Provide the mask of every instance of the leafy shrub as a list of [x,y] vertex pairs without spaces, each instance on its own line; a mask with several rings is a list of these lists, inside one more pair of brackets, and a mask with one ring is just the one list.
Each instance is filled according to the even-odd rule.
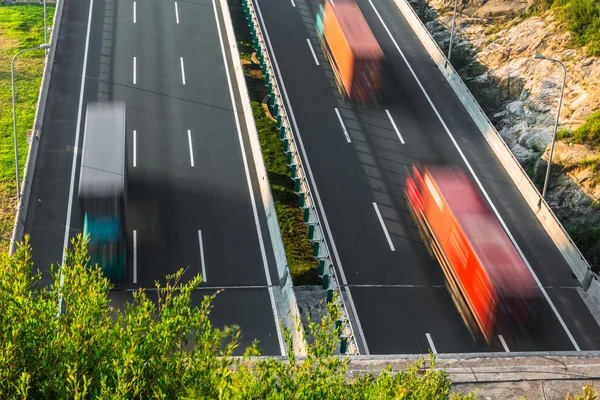
[[577,41],[581,46],[589,45],[589,54],[596,56],[600,55],[600,3],[596,0],[545,0],[559,11],[558,13],[562,20],[566,22],[568,29],[576,35]]
[[[214,329],[209,318],[214,296],[206,296],[198,307],[191,306],[191,298],[201,280],[199,276],[181,284],[182,270],[169,277],[167,285],[157,288],[157,301],[153,301],[144,290],[134,291],[133,302],[120,309],[114,309],[109,300],[110,283],[98,268],[88,266],[88,256],[84,241],[80,234],[72,243],[73,250],[68,253],[66,264],[62,269],[63,285],[59,284],[59,271],[53,270],[54,282],[48,290],[39,285],[40,273],[32,273],[31,250],[26,237],[14,255],[0,254],[0,390],[0,398],[65,399],[293,399],[379,399],[392,398],[415,399],[474,399],[472,395],[451,394],[451,383],[445,371],[434,370],[435,359],[427,368],[423,359],[405,371],[393,373],[390,368],[375,376],[370,373],[347,379],[349,358],[334,356],[341,327],[335,325],[341,314],[333,302],[329,308],[329,312],[321,321],[309,323],[308,334],[315,339],[307,349],[307,357],[301,360],[289,351],[286,360],[271,358],[250,358],[259,354],[257,342],[246,349],[243,358],[232,357],[239,344],[240,332],[237,327]],[[60,295],[63,301],[62,314],[57,318],[57,305]],[[291,334],[284,332],[288,348],[292,348]]]

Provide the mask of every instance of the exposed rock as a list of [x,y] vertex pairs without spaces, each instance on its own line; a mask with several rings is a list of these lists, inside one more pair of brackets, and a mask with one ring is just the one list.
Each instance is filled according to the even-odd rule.
[[480,17],[489,17],[504,16],[508,14],[518,14],[526,11],[531,4],[531,0],[489,0],[486,4],[479,8],[477,10],[474,15]]

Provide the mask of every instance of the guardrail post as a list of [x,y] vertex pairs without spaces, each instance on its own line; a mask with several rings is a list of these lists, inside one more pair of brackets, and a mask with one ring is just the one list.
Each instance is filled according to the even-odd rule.
[[292,164],[291,166],[290,164],[290,174],[292,179],[295,180],[297,177],[297,168],[296,164]]
[[319,259],[318,270],[317,268],[317,273],[319,277],[323,277],[325,268],[325,264],[326,260],[324,259],[320,260]]
[[322,278],[322,288],[323,290],[327,290],[329,287],[329,276],[328,274],[324,274]]

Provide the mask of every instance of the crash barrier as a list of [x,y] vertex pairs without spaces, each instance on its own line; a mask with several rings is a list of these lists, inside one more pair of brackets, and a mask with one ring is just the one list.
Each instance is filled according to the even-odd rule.
[[[572,271],[589,295],[593,297],[600,305],[600,283],[597,275],[593,273],[589,265],[544,199],[540,203],[541,195],[531,180],[512,153],[467,87],[446,57],[407,0],[394,0],[403,15],[458,97],[478,127],[492,149],[532,210],[569,265]],[[591,286],[595,290],[588,290]]]
[[229,50],[233,60],[235,77],[238,85],[241,98],[242,108],[251,146],[253,159],[258,179],[264,209],[278,273],[278,285],[280,290],[275,295],[280,316],[283,326],[289,328],[294,342],[294,353],[299,356],[306,356],[302,325],[283,244],[267,172],[262,154],[259,138],[242,66],[238,50],[227,0],[219,0],[224,18]]
[[44,68],[38,99],[29,148],[22,181],[20,196],[17,207],[17,212],[13,228],[13,232],[10,243],[10,254],[13,254],[16,249],[18,242],[22,240],[23,236],[25,220],[29,203],[32,182],[43,123],[44,116],[50,81],[54,60],[64,4],[64,0],[58,0],[56,4],[50,40],[52,46],[48,51],[45,59]]
[[[280,139],[283,143],[287,164],[290,168],[292,178],[299,201],[299,208],[303,210],[304,216],[303,220],[309,228],[308,235],[313,245],[313,255],[318,261],[318,274],[322,279],[322,287],[326,294],[327,301],[331,302],[334,298],[334,294],[339,288],[335,270],[331,255],[313,197],[308,177],[303,166],[301,156],[284,102],[278,80],[282,78],[276,74],[272,57],[269,51],[268,38],[263,33],[263,28],[260,23],[253,0],[241,0],[251,34],[253,42],[269,94],[269,105],[276,120]],[[337,300],[342,312],[342,317],[336,324],[342,327],[339,353],[344,354],[358,354],[358,349],[352,327],[347,312],[343,295],[340,290]]]

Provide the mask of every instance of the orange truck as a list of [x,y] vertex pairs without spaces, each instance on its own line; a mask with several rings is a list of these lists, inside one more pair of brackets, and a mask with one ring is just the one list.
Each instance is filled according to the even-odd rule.
[[539,308],[543,299],[540,288],[498,220],[470,180],[461,169],[450,167],[413,167],[407,180],[406,197],[411,211],[427,248],[439,262],[446,277],[446,282],[452,298],[472,335],[489,343],[495,335],[501,332],[505,335],[535,327]]
[[384,55],[358,6],[354,0],[325,0],[325,4],[319,6],[316,22],[316,27],[322,47],[328,58],[334,72],[338,88],[343,97],[364,104],[376,103],[380,98],[380,80]]

